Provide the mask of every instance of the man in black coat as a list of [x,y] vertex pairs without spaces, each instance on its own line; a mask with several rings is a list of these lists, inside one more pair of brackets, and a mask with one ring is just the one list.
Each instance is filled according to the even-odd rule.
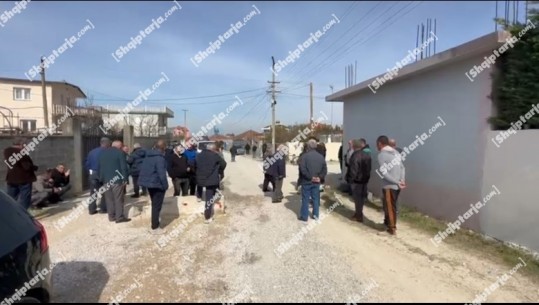
[[187,157],[185,155],[185,149],[182,145],[178,145],[175,151],[171,158],[171,166],[169,171],[169,175],[172,179],[174,186],[174,196],[188,196],[189,184],[189,174],[191,170],[188,161]]
[[[139,143],[135,143],[133,151],[127,160],[127,162],[130,167],[130,174],[132,178],[133,182],[134,191],[134,195],[131,196],[131,198],[140,198],[140,187],[139,182],[140,170],[143,162],[146,155],[146,150],[142,148]],[[147,196],[147,188],[142,186],[142,196]]]
[[366,145],[359,140],[352,140],[352,147],[354,151],[350,157],[349,166],[346,176],[346,181],[351,185],[352,193],[355,205],[355,214],[350,219],[354,221],[363,222],[363,208],[365,200],[367,196],[367,185],[370,178],[371,166],[372,162],[370,154],[365,152]]
[[284,145],[279,145],[277,152],[271,157],[276,161],[272,164],[271,164],[267,171],[267,174],[272,177],[274,187],[273,194],[272,203],[278,203],[282,202],[283,196],[282,189],[283,181],[286,176],[286,172],[285,153]]
[[56,203],[64,200],[60,197],[71,189],[70,180],[70,169],[66,170],[64,164],[59,164],[56,168],[51,171],[51,178],[53,181],[53,187],[59,190],[58,192],[53,192],[49,198],[49,203]]
[[205,211],[204,213],[207,225],[212,222],[214,213],[213,205],[217,199],[216,192],[224,175],[224,171],[227,165],[225,160],[217,154],[215,144],[211,143],[196,157],[196,171],[197,185],[206,188],[205,197]]
[[14,200],[17,200],[26,209],[30,208],[31,204],[32,183],[37,180],[35,173],[37,171],[38,167],[34,165],[32,160],[28,154],[31,149],[29,147],[35,147],[35,143],[31,142],[26,147],[26,140],[22,138],[15,138],[12,146],[4,149],[4,159],[8,168],[6,176],[7,192]]
[[235,158],[237,154],[237,147],[234,145],[232,145],[231,149],[230,147],[231,158],[231,162],[235,162]]

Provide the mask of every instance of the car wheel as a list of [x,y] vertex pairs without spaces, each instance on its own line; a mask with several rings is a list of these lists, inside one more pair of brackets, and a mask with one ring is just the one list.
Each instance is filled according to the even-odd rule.
[[19,301],[15,302],[16,304],[27,303],[41,303],[38,299],[31,297],[24,297]]

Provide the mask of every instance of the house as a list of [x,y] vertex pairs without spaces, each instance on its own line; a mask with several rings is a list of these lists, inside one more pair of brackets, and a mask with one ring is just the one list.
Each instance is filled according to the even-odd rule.
[[251,144],[255,142],[263,141],[264,137],[264,135],[263,133],[259,133],[253,130],[249,130],[247,131],[242,133],[235,136],[234,139],[235,140],[240,140],[248,142]]
[[[37,132],[46,127],[45,120],[45,110],[43,104],[43,94],[41,82],[24,79],[6,78],[0,78],[0,126],[4,131],[18,128],[24,132]],[[45,85],[47,104],[47,114],[49,126],[57,122],[57,119],[65,114],[69,106],[73,111],[80,100],[86,98],[84,92],[77,86],[67,82],[51,81],[46,81]]]
[[174,112],[166,106],[160,107],[150,107],[146,106],[140,107],[134,107],[110,105],[105,105],[103,106],[94,106],[102,115],[104,121],[114,122],[115,129],[120,130],[127,125],[132,125],[134,128],[134,137],[157,137],[166,135],[169,130],[168,125],[168,118],[174,118]]
[[[539,213],[539,207],[536,203],[536,186],[539,179],[538,162],[536,156],[539,149],[539,130],[521,130],[500,146],[492,140],[501,132],[493,130],[487,120],[496,110],[491,98],[493,87],[491,73],[498,72],[493,66],[472,78],[465,74],[478,66],[497,49],[504,45],[508,32],[495,32],[403,67],[394,78],[373,89],[373,83],[384,77],[380,75],[326,97],[326,102],[343,102],[344,142],[362,137],[367,140],[376,156],[376,138],[382,134],[397,139],[397,146],[408,150],[405,160],[407,188],[401,192],[400,203],[411,206],[428,215],[451,222],[463,220],[462,226],[501,240],[539,250],[539,238],[536,217]],[[379,165],[374,157],[369,190],[379,196],[381,192]],[[479,200],[485,204],[479,211],[466,214]]]

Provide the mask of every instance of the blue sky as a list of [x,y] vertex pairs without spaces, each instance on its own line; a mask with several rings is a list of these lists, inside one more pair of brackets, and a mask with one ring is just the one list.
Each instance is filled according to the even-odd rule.
[[[285,67],[277,76],[277,88],[283,92],[277,95],[277,120],[287,124],[307,122],[309,114],[309,81],[314,83],[315,112],[324,111],[335,124],[342,124],[342,104],[325,103],[323,98],[331,92],[330,85],[337,91],[344,87],[344,66],[358,61],[357,83],[384,72],[415,47],[416,26],[428,18],[437,18],[437,53],[492,32],[494,28],[495,1],[461,2],[456,1],[430,2],[425,1],[355,2],[179,2],[183,9],[176,11],[156,30],[143,39],[142,44],[128,53],[118,62],[110,55],[122,45],[126,45],[131,39],[174,5],[172,1],[155,2],[30,2],[25,10],[8,21],[0,30],[0,75],[6,77],[25,78],[24,72],[37,63],[41,55],[48,55],[68,38],[84,27],[89,19],[96,28],[87,32],[74,46],[59,56],[47,72],[47,80],[65,80],[77,85],[99,105],[111,104],[121,106],[136,98],[139,91],[149,87],[165,73],[171,81],[162,85],[142,106],[167,106],[175,111],[175,118],[168,121],[170,126],[183,124],[183,109],[188,109],[188,125],[193,130],[211,120],[213,115],[223,111],[235,101],[234,92],[251,91],[238,94],[245,104],[235,109],[219,127],[222,133],[238,133],[252,128],[257,130],[271,122],[270,101],[265,92],[271,79],[271,56],[282,60],[302,42],[337,16],[341,22],[333,25],[319,41],[307,48],[295,62]],[[236,33],[226,40],[219,49],[195,67],[190,59],[229,29],[231,24],[240,21],[254,9],[254,4],[261,13],[255,15]],[[0,13],[13,7],[16,3],[1,1]],[[221,97],[180,100],[187,97],[229,94]]]

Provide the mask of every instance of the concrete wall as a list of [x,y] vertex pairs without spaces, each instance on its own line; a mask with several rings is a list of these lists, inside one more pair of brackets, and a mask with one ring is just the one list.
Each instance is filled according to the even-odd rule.
[[539,147],[537,139],[539,135],[539,130],[522,130],[507,139],[497,147],[490,139],[497,136],[499,131],[490,131],[487,136],[487,142],[484,164],[485,169],[482,190],[483,197],[492,191],[493,185],[498,188],[500,195],[493,196],[480,211],[480,216],[482,232],[493,237],[525,246],[539,252],[539,228],[537,224],[537,215],[539,215],[539,205],[537,201],[538,196],[536,192],[539,179],[539,172],[537,168],[537,162]]
[[[49,136],[42,141],[36,148],[30,155],[35,165],[39,167],[37,174],[41,174],[48,168],[55,168],[59,163],[63,163],[69,170],[70,168],[73,176],[79,170],[74,164],[75,161],[74,156],[74,137],[58,136]],[[5,179],[7,171],[7,166],[3,163],[0,167],[0,187],[5,190]],[[13,137],[2,137],[0,139],[0,148],[3,150],[12,145]]]
[[[363,137],[367,140],[374,152],[373,168],[369,189],[376,195],[380,195],[380,177],[373,171],[379,167],[376,157],[376,140],[378,136],[385,135],[397,139],[398,146],[405,148],[416,140],[416,136],[428,131],[442,118],[446,125],[437,129],[425,143],[410,153],[405,162],[407,189],[401,193],[400,202],[435,217],[452,221],[467,210],[470,204],[480,199],[483,187],[483,165],[485,140],[490,128],[486,121],[492,110],[492,103],[488,97],[491,89],[489,72],[480,73],[473,83],[463,74],[476,64],[480,63],[487,54],[483,54],[474,58],[426,71],[420,74],[386,83],[374,94],[369,90],[344,102],[344,143],[351,139]],[[464,226],[474,229],[479,229],[479,217],[474,217],[465,222]]]

